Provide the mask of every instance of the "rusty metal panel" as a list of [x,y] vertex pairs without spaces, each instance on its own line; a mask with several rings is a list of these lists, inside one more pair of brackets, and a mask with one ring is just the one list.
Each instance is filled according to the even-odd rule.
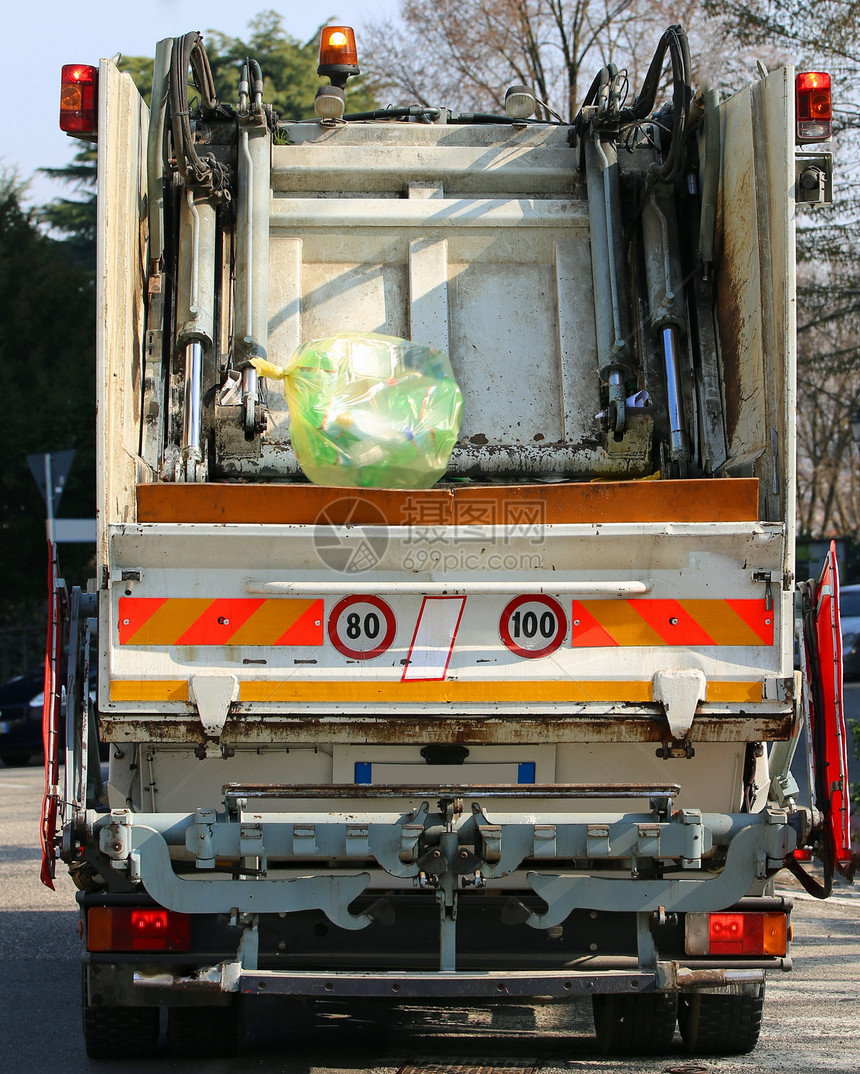
[[144,319],[144,272],[146,261],[146,142],[150,114],[130,76],[119,72],[111,61],[102,60],[99,75],[99,127],[110,135],[99,139],[97,215],[98,250],[96,359],[98,456],[102,463],[97,469],[99,537],[99,564],[107,564],[106,523],[133,521],[135,512],[134,486],[147,470],[138,456]]
[[782,68],[736,94],[721,106],[721,178],[717,210],[716,317],[723,371],[726,425],[729,445],[728,472],[754,473],[761,478],[761,518],[782,519],[793,529],[795,328],[793,68]]
[[[559,717],[521,715],[515,719],[497,715],[438,716],[434,714],[358,716],[334,714],[324,722],[314,716],[293,716],[285,712],[262,715],[236,713],[228,718],[220,742],[225,746],[272,744],[326,746],[336,743],[417,744],[606,743],[662,743],[668,736],[668,724],[654,705],[645,713],[640,706],[618,704],[601,706],[600,712],[589,714],[585,707]],[[706,705],[694,721],[689,737],[692,742],[733,743],[787,739],[791,729],[792,711],[788,706],[755,705],[734,714],[717,705],[714,712]],[[207,739],[197,715],[176,716],[159,713],[106,712],[100,713],[99,726],[106,740],[122,742],[146,742],[203,746]]]

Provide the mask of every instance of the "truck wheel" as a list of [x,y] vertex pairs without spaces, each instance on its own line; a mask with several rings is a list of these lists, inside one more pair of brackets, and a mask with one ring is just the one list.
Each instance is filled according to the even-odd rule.
[[594,1022],[598,1046],[602,1054],[628,1055],[663,1054],[671,1052],[677,1014],[677,996],[660,993],[635,994],[618,994],[594,995],[592,999]]
[[87,1056],[93,1059],[117,1059],[142,1058],[150,1056],[155,1050],[159,1034],[159,1007],[91,1006],[88,1002],[86,979],[86,970],[84,970],[83,995],[83,1032]]
[[761,1027],[764,997],[764,984],[760,984],[755,994],[741,994],[738,986],[729,986],[720,992],[683,994],[680,1000],[678,1016],[681,1034],[688,1053],[696,1055],[743,1054],[751,1052],[758,1042]]
[[244,1023],[241,999],[237,996],[229,1006],[193,1007],[173,1007],[168,1009],[168,1042],[172,1055],[180,1057],[230,1057],[239,1054],[244,1036]]

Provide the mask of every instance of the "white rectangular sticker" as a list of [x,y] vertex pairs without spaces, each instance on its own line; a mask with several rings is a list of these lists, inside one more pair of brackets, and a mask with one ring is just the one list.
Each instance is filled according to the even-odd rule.
[[464,596],[424,597],[401,681],[436,681],[445,679],[466,600]]

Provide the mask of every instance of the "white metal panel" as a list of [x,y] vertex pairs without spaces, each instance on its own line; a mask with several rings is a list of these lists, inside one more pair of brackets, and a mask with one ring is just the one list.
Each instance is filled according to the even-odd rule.
[[100,536],[99,563],[107,562],[106,523],[134,520],[134,486],[144,467],[138,456],[139,441],[144,303],[143,269],[146,263],[145,217],[141,213],[146,200],[146,176],[145,153],[149,113],[129,75],[120,73],[111,61],[102,60],[99,75],[99,126],[104,135],[98,141],[97,250],[98,272],[96,282],[97,316],[96,351],[97,377],[97,440],[100,465],[97,470]]
[[[678,524],[643,523],[599,526],[545,525],[538,534],[513,535],[502,527],[456,527],[445,534],[453,559],[439,568],[415,569],[415,558],[422,548],[441,554],[438,541],[405,529],[384,531],[388,542],[369,577],[384,592],[388,583],[444,580],[452,593],[461,581],[469,585],[444,681],[476,682],[650,681],[659,670],[700,669],[708,681],[742,679],[761,682],[790,674],[783,649],[777,645],[574,647],[571,640],[572,601],[582,596],[563,592],[567,584],[615,586],[621,581],[647,581],[653,599],[764,599],[764,584],[753,579],[754,569],[778,573],[783,553],[781,527],[752,523]],[[294,647],[207,645],[118,645],[118,602],[127,590],[114,584],[109,629],[112,640],[110,676],[119,680],[186,680],[202,668],[238,674],[241,682],[375,682],[400,685],[423,605],[422,592],[384,593],[397,627],[387,650],[359,665],[329,641],[334,606],[365,578],[328,570],[315,545],[313,526],[203,526],[150,524],[117,528],[114,538],[116,583],[126,568],[141,573],[132,590],[137,598],[240,598],[285,580],[303,582],[307,596],[318,583],[326,634],[321,629],[319,643]],[[506,647],[501,636],[502,615],[512,596],[509,588],[512,572],[520,572],[523,593],[548,592],[559,602],[568,621],[563,643],[550,655],[527,659]],[[483,701],[465,707],[475,711],[558,711],[559,705],[535,693],[516,702]],[[317,713],[377,711],[380,703],[320,700],[297,703],[293,709]],[[116,711],[186,711],[183,702],[104,701],[104,708]],[[408,682],[390,705],[391,712],[414,710]],[[508,592],[480,592],[480,582],[508,582]],[[277,712],[283,705],[256,701],[253,710]],[[428,712],[451,711],[450,704],[421,705]],[[781,608],[773,609],[779,638]],[[776,699],[775,685],[766,696]]]

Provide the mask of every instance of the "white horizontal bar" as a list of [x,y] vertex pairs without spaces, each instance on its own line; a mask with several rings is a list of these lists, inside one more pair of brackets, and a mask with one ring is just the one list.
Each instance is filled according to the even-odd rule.
[[243,591],[250,594],[274,596],[348,594],[389,595],[460,595],[531,594],[596,595],[623,598],[649,593],[653,587],[652,579],[612,581],[572,582],[555,581],[524,583],[522,579],[508,582],[482,581],[453,582],[419,581],[352,581],[345,577],[337,582],[306,581],[296,582],[245,580],[242,585]]
[[584,202],[556,199],[491,199],[303,198],[286,198],[274,196],[270,204],[270,228],[337,227],[348,228],[402,227],[406,228],[527,226],[534,227],[569,227],[588,235],[588,218]]

